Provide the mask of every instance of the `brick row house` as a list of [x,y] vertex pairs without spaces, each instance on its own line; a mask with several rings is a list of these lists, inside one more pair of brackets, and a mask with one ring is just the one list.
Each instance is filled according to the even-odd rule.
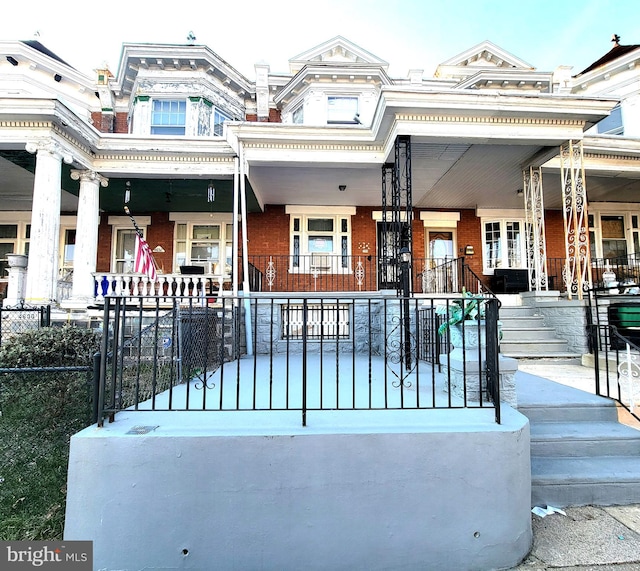
[[462,268],[475,278],[475,287],[497,290],[505,285],[494,278],[498,269],[528,270],[524,289],[553,289],[579,296],[586,286],[600,279],[598,260],[630,258],[640,253],[640,46],[615,44],[599,61],[577,74],[568,65],[542,72],[487,40],[439,65],[432,77],[415,68],[404,78],[389,77],[387,62],[340,36],[291,58],[287,72],[273,72],[267,63],[255,64],[255,77],[247,78],[205,45],[124,44],[117,72],[98,68],[95,77],[84,76],[37,41],[2,41],[0,67],[0,259],[2,291],[6,297],[10,254],[28,255],[23,299],[32,304],[55,302],[62,308],[84,310],[103,294],[132,288],[135,231],[127,207],[154,253],[160,281],[152,287],[141,283],[138,290],[162,295],[189,286],[186,276],[202,275],[208,291],[374,291],[398,288],[398,259],[403,247],[411,253],[411,291],[417,294],[452,292],[468,286]]

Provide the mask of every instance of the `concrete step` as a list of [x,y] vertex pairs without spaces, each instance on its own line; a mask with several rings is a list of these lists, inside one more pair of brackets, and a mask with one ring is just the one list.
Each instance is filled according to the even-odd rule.
[[626,456],[631,455],[640,457],[640,430],[610,420],[597,422],[534,422],[530,424],[531,442],[531,457],[587,457],[610,456]]
[[630,456],[571,457],[536,457],[531,458],[532,486],[532,505],[550,505],[558,507],[589,505],[628,505],[637,502],[640,492],[640,457]]
[[521,340],[529,339],[531,340],[552,339],[558,339],[554,331],[548,328],[526,328],[507,326],[503,325],[501,329],[503,334],[502,340],[522,339]]
[[536,314],[535,309],[531,307],[527,306],[506,306],[502,305],[499,310],[499,319],[517,318],[518,317],[535,316]]
[[547,329],[553,330],[544,326],[543,319],[541,316],[528,316],[524,315],[522,316],[505,318],[501,317],[499,319],[503,328],[516,328],[523,329],[528,328]]
[[503,338],[500,343],[500,352],[506,355],[512,353],[521,354],[536,355],[542,357],[550,356],[552,354],[569,353],[567,341],[558,338],[544,339],[505,339]]

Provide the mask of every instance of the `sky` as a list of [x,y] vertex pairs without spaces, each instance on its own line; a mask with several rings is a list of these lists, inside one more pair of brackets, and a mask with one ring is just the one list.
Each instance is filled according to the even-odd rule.
[[204,44],[251,80],[255,79],[254,63],[268,62],[271,73],[288,72],[288,60],[336,36],[340,35],[389,63],[389,74],[396,78],[406,77],[409,69],[423,69],[425,78],[433,76],[438,65],[486,39],[541,71],[552,71],[560,65],[573,66],[572,74],[577,74],[611,49],[613,33],[620,35],[622,45],[640,45],[640,0],[322,0],[318,2],[299,0],[242,0],[238,1],[193,0],[183,3],[138,2],[134,0],[111,0],[107,2],[92,2],[85,0],[30,0],[11,3],[11,10],[4,10],[0,23],[0,40],[38,40],[74,68],[91,76],[94,70],[106,63],[113,74],[117,72],[123,43],[151,43],[186,44],[190,31],[196,36],[195,44]]

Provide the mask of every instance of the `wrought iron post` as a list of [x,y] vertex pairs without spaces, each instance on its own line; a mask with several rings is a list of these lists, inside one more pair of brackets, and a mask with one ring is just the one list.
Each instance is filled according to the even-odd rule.
[[523,172],[523,178],[526,226],[525,228],[527,240],[526,244],[529,274],[529,284],[535,291],[548,290],[548,274],[546,248],[542,178],[542,172],[540,167],[531,167]]
[[403,349],[405,360],[406,370],[411,371],[412,361],[411,327],[410,318],[410,265],[411,253],[407,247],[403,247],[400,251],[400,264],[401,284],[403,300],[402,309],[403,337]]
[[399,252],[406,248],[410,256],[412,249],[412,223],[413,215],[411,177],[411,148],[409,136],[397,136],[395,143],[395,157],[393,183],[392,206],[392,212],[393,228],[399,242]]
[[590,252],[589,244],[586,188],[584,170],[582,141],[570,141],[561,147],[561,169],[563,200],[563,211],[565,238],[566,263],[563,271],[569,300],[575,293],[581,301],[585,290],[590,289],[591,281]]

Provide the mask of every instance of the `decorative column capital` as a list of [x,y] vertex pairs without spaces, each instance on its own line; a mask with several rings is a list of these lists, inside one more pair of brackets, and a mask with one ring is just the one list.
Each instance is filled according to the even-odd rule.
[[25,146],[26,150],[30,153],[46,153],[60,160],[62,160],[67,164],[72,164],[73,160],[72,153],[57,142],[51,139],[45,139],[41,140],[28,142]]
[[72,169],[70,175],[73,180],[80,180],[80,182],[96,182],[103,187],[107,187],[109,180],[95,171],[91,170],[82,170]]

